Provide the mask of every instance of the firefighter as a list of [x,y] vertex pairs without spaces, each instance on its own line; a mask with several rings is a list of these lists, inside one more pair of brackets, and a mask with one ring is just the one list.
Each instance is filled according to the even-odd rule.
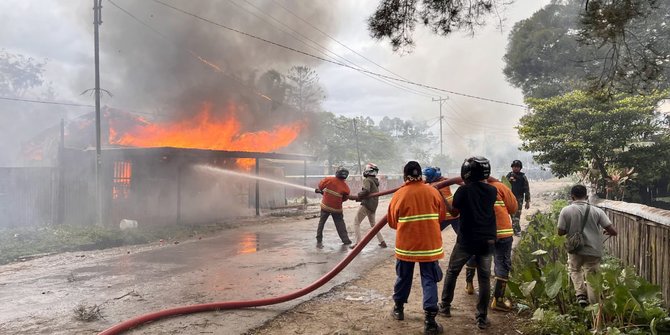
[[[518,206],[516,198],[510,189],[501,182],[494,178],[489,177],[488,182],[497,189],[497,196],[494,208],[497,230],[497,238],[495,243],[494,262],[494,268],[495,282],[493,300],[491,304],[492,309],[500,311],[510,311],[512,307],[510,302],[504,298],[505,290],[511,268],[511,254],[513,239],[513,234],[512,221],[510,216],[516,212]],[[474,290],[473,280],[475,275],[476,265],[474,258],[471,258],[466,264],[466,293],[473,294]]]
[[351,244],[343,217],[342,203],[347,200],[351,191],[345,181],[349,175],[349,171],[343,167],[339,167],[335,173],[335,177],[327,177],[321,180],[314,192],[323,194],[321,205],[320,217],[318,225],[316,238],[317,242],[317,248],[323,248],[322,242],[324,225],[329,216],[332,216],[338,234],[343,244],[347,245]]
[[[380,169],[374,163],[367,163],[363,172],[364,179],[362,185],[362,190],[358,194],[361,204],[356,216],[354,224],[355,242],[349,247],[353,249],[361,239],[361,232],[360,225],[363,219],[367,217],[371,227],[372,227],[376,224],[375,215],[378,204],[378,197],[365,198],[368,194],[379,192],[379,181],[376,177]],[[386,249],[387,245],[383,237],[379,231],[376,236],[379,242],[379,246]]]
[[529,209],[530,203],[530,195],[528,179],[522,171],[523,165],[520,160],[514,160],[511,164],[512,171],[508,173],[506,177],[509,181],[511,185],[512,191],[516,197],[518,205],[518,209],[514,216],[512,217],[514,234],[516,236],[520,236],[521,232],[520,221],[522,209],[525,197],[525,209]]
[[392,317],[397,320],[404,320],[404,304],[407,303],[411,288],[415,263],[419,262],[423,295],[423,307],[425,315],[424,328],[424,334],[439,334],[443,332],[442,326],[434,320],[438,312],[438,292],[437,283],[441,280],[443,275],[438,262],[444,255],[440,226],[440,222],[444,220],[445,206],[444,200],[439,192],[422,181],[422,171],[420,165],[415,161],[410,161],[405,166],[403,172],[404,184],[394,195],[390,202],[387,215],[389,227],[397,231],[395,247],[396,267],[396,279],[394,287],[393,299],[395,304],[392,313]]
[[451,304],[453,300],[457,277],[468,260],[474,255],[477,266],[479,289],[476,318],[477,326],[481,329],[486,329],[490,325],[487,316],[490,291],[490,276],[491,256],[494,249],[496,237],[496,223],[494,208],[497,196],[497,189],[486,182],[490,174],[491,169],[489,161],[483,157],[471,157],[465,160],[461,168],[461,177],[466,184],[458,188],[454,195],[453,206],[453,214],[460,213],[460,227],[458,237],[450,257],[440,303],[440,313],[450,318]]
[[[453,197],[449,186],[445,186],[440,189],[439,190],[442,195],[444,199],[447,210],[445,216],[445,220],[440,223],[440,229],[443,230],[451,225],[454,231],[454,232],[458,233],[459,225],[458,215],[454,216],[450,214],[450,208],[452,207]],[[426,183],[430,184],[431,186],[444,181],[448,179],[441,175],[441,171],[439,167],[434,167],[430,166],[423,169],[423,174],[425,178]]]

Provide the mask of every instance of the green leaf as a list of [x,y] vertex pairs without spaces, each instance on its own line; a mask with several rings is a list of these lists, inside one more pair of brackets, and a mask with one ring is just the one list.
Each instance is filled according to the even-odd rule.
[[547,251],[540,249],[538,250],[537,250],[531,253],[531,254],[535,256],[544,255],[548,253]]
[[554,299],[563,287],[564,279],[567,275],[567,271],[564,265],[557,263],[549,264],[546,266],[545,292],[549,298]]
[[531,299],[533,290],[534,289],[537,283],[534,279],[533,281],[522,283],[520,286],[520,288],[524,296]]

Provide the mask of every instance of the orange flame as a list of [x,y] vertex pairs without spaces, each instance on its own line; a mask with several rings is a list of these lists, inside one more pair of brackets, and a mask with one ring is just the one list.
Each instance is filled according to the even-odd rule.
[[[139,147],[168,147],[239,151],[270,152],[288,145],[296,139],[302,127],[302,123],[298,122],[290,124],[277,126],[272,131],[241,132],[241,124],[235,117],[234,110],[223,118],[217,118],[212,115],[212,104],[206,103],[197,115],[190,119],[173,123],[157,124],[146,122],[133,126],[129,131],[123,132],[110,126],[109,137],[109,143],[126,146]],[[238,159],[238,166],[248,169],[255,164],[254,159]]]

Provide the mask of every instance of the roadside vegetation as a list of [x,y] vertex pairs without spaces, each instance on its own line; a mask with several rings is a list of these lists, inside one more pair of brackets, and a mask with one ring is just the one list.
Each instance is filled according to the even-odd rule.
[[16,228],[8,228],[0,229],[0,265],[18,261],[26,260],[46,255],[63,252],[95,250],[122,246],[143,244],[152,242],[177,243],[186,239],[221,230],[226,223],[207,225],[172,225],[152,227],[141,227],[133,229],[121,230],[117,228],[93,225],[86,226],[66,225],[49,225],[36,227]]
[[663,304],[659,287],[636,275],[634,269],[625,266],[617,259],[610,256],[604,256],[600,272],[586,278],[602,301],[582,309],[576,302],[574,289],[571,284],[567,267],[567,253],[564,246],[565,237],[556,235],[556,224],[560,210],[568,203],[563,200],[553,202],[551,213],[538,213],[533,216],[523,237],[516,248],[513,257],[513,272],[509,284],[509,293],[516,302],[522,315],[531,318],[520,327],[524,334],[540,335],[589,334],[670,334],[670,318]]

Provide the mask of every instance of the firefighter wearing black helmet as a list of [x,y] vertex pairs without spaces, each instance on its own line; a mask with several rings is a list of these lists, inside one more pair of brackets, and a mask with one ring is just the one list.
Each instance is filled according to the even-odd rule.
[[343,244],[347,245],[351,244],[343,217],[342,203],[348,199],[350,192],[349,188],[345,181],[350,172],[344,167],[339,167],[335,173],[335,177],[327,177],[321,180],[314,192],[323,194],[321,205],[320,219],[318,224],[317,233],[317,248],[323,248],[323,231],[325,223],[329,216],[332,216],[338,234]]
[[497,196],[497,189],[486,182],[491,170],[489,161],[483,157],[470,157],[464,161],[461,170],[461,176],[465,184],[457,189],[454,195],[452,215],[460,214],[460,228],[458,236],[450,256],[438,311],[445,316],[451,316],[450,311],[457,279],[463,267],[470,258],[474,256],[477,267],[479,290],[476,317],[477,326],[481,329],[487,328],[489,324],[487,316],[491,287],[490,283],[491,263],[497,232],[496,219],[494,209]]
[[528,180],[525,173],[521,172],[523,165],[520,160],[514,160],[511,164],[512,171],[508,173],[506,177],[509,181],[511,185],[512,191],[517,199],[518,209],[516,213],[512,216],[513,228],[515,236],[520,236],[521,229],[520,224],[520,219],[523,205],[525,199],[525,209],[529,209],[530,203],[530,193]]

